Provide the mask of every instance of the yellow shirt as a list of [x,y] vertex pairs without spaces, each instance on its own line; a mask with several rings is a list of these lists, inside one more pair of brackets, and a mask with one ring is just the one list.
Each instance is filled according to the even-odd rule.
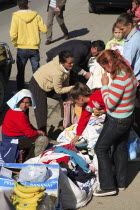
[[47,33],[47,27],[43,22],[42,18],[41,17],[36,11],[26,10],[20,10],[17,12],[13,13],[10,30],[10,36],[12,43],[16,48],[27,49],[39,49],[40,41],[40,32],[43,33]]

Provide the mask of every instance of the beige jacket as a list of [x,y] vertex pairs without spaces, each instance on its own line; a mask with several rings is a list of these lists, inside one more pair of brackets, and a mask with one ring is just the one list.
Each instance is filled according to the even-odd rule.
[[59,62],[59,58],[57,55],[53,60],[39,68],[33,75],[36,81],[40,87],[42,89],[47,92],[48,92],[54,89],[56,93],[61,94],[68,93],[73,86],[68,86],[69,84],[69,80],[70,72],[68,71],[66,72],[64,68],[63,68]]

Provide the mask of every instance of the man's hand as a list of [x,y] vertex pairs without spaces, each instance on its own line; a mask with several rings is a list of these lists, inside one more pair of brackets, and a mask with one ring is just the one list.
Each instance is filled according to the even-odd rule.
[[45,132],[41,131],[42,130],[37,130],[38,135],[45,136]]
[[109,77],[107,76],[107,72],[105,70],[105,72],[102,76],[101,80],[102,84],[102,86],[110,84],[109,83]]
[[60,8],[56,7],[55,10],[56,12],[60,12]]
[[78,141],[79,137],[78,134],[76,137],[71,140],[70,144],[74,144]]
[[87,79],[89,79],[91,75],[89,72],[87,72],[84,77]]

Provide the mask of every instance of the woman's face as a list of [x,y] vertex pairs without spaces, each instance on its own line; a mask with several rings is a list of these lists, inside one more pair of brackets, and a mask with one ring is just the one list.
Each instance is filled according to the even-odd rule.
[[21,102],[19,106],[20,109],[24,112],[28,109],[31,104],[31,99],[29,98],[24,98]]
[[126,26],[122,25],[124,24],[118,23],[117,26],[117,28],[121,31],[123,36],[125,37],[131,32],[132,28],[132,24],[130,23]]
[[71,70],[73,68],[74,62],[74,58],[70,57],[68,58],[67,58],[65,63],[61,63],[64,68],[68,70]]
[[116,27],[114,30],[114,38],[117,40],[121,40],[123,35],[122,36],[122,31],[118,28]]
[[102,68],[107,72],[111,74],[115,73],[114,72],[112,65],[113,65],[112,61],[108,61],[108,64],[101,64]]

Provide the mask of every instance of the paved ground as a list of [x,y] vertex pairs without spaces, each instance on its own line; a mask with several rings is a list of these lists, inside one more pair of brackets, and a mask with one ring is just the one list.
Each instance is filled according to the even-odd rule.
[[[116,19],[120,11],[116,10],[105,10],[101,15],[95,14],[88,14],[88,0],[71,0],[67,2],[65,14],[65,22],[68,27],[70,34],[71,39],[96,40],[101,39],[106,43],[111,37],[111,30],[112,26]],[[140,184],[140,176],[139,169],[140,171],[140,166],[139,162],[130,162],[129,165],[128,182],[129,186],[125,191],[120,193],[116,196],[101,198],[93,198],[92,201],[82,210],[94,210],[92,209],[101,210],[136,210],[140,210],[140,200],[139,196]],[[6,6],[0,6],[0,29],[1,27],[0,41],[4,41],[9,44],[13,55],[15,59],[16,51],[11,44],[9,36],[9,30],[12,12],[16,11],[18,9],[14,6],[10,4],[8,10]],[[46,51],[59,44],[65,41],[63,38],[62,33],[58,25],[55,20],[54,25],[54,29],[53,44],[46,46],[44,44],[46,40],[45,35],[41,35],[41,47],[40,51],[41,57],[41,65],[45,64],[46,60]],[[48,128],[52,124],[56,126],[62,119],[59,103],[55,100],[49,99],[48,103],[49,105],[49,111]],[[29,3],[31,4],[31,8],[38,11],[46,23],[46,5],[47,1],[41,0],[33,0]],[[11,91],[16,89],[15,77],[16,79],[16,65],[14,63],[7,93],[7,100],[11,95]],[[25,79],[27,83],[27,86],[32,74],[30,63],[27,64]],[[31,109],[30,118],[33,124],[36,125],[36,123],[33,111]],[[1,122],[4,112],[3,112],[0,117]]]

